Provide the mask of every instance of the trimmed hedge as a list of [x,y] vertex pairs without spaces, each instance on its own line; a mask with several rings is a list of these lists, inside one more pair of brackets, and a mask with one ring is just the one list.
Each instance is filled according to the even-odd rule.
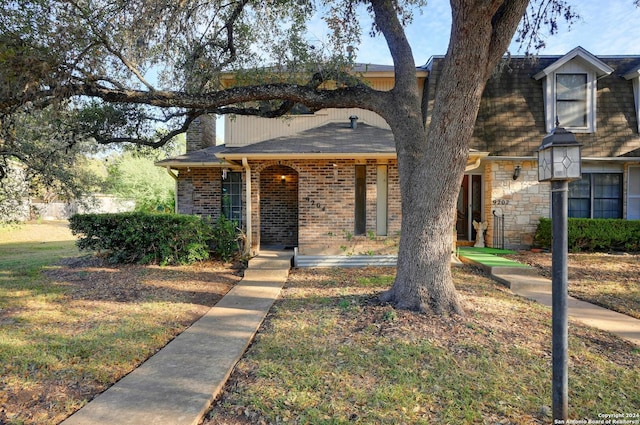
[[[568,218],[568,248],[570,252],[591,251],[620,251],[635,252],[640,251],[640,220],[600,219]],[[544,248],[551,248],[552,242],[552,221],[548,218],[541,218],[534,237],[534,244]]]
[[103,214],[80,214],[70,217],[70,227],[74,235],[81,235],[76,245],[83,250],[104,251],[113,263],[151,263],[163,265],[172,264],[188,264],[209,258],[209,245],[213,235],[211,226],[199,217],[195,216],[170,214],[154,214],[139,212]]

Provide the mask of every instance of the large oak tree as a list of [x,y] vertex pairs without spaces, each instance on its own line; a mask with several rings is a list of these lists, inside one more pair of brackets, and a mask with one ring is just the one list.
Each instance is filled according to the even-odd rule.
[[[414,57],[403,27],[417,8],[428,14],[430,9],[419,0],[305,0],[50,0],[18,1],[0,0],[4,13],[0,18],[0,157],[18,157],[14,117],[40,109],[61,110],[72,116],[73,135],[103,143],[128,142],[160,147],[202,114],[251,114],[274,117],[285,114],[297,102],[312,109],[358,107],[374,111],[386,119],[395,136],[400,177],[403,219],[396,281],[383,298],[399,307],[446,314],[463,312],[460,299],[452,283],[450,264],[452,216],[466,162],[471,135],[485,84],[521,24],[520,34],[536,46],[541,26],[548,24],[553,33],[558,19],[573,19],[573,11],[560,0],[451,0],[452,20],[450,39],[430,121],[425,123],[417,81]],[[348,70],[357,56],[357,45],[361,32],[358,12],[364,6],[374,19],[370,33],[384,36],[395,67],[395,87],[390,91],[375,91]],[[322,8],[329,33],[322,43],[309,41],[305,24]],[[222,85],[224,72],[234,72],[235,86]],[[158,123],[167,128],[163,138],[151,138]]]

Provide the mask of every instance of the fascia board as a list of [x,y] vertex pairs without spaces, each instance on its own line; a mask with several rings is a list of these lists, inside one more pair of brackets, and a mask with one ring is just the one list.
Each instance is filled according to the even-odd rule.
[[578,58],[582,60],[591,68],[596,72],[596,76],[599,78],[613,73],[614,69],[609,66],[581,47],[577,47],[533,76],[534,79],[539,80],[551,74],[573,59]]

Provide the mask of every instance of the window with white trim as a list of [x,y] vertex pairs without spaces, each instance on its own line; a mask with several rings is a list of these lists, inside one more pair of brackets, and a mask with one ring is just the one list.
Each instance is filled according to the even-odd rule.
[[569,128],[588,128],[588,98],[587,85],[588,77],[586,73],[576,73],[566,74],[556,74],[556,93],[555,106],[556,118],[560,127]]
[[537,80],[542,80],[543,89],[546,132],[551,132],[556,126],[556,118],[559,122],[559,126],[577,133],[594,133],[596,129],[596,123],[597,79],[611,74],[614,70],[610,66],[580,47],[577,47],[547,66],[532,77]]

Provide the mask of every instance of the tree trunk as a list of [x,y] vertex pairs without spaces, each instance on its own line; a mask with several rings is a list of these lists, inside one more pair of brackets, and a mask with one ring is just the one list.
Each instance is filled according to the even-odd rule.
[[387,119],[396,138],[400,179],[403,217],[396,278],[393,287],[381,297],[383,301],[392,302],[396,307],[440,314],[463,314],[462,301],[453,284],[451,269],[452,230],[455,223],[453,215],[468,156],[468,152],[482,93],[492,70],[505,52],[528,2],[524,0],[493,1],[451,0],[453,21],[450,43],[438,85],[430,123],[423,123],[421,117],[407,112],[402,106],[411,105],[408,85],[397,81],[396,88],[403,94],[395,97],[394,111]]

